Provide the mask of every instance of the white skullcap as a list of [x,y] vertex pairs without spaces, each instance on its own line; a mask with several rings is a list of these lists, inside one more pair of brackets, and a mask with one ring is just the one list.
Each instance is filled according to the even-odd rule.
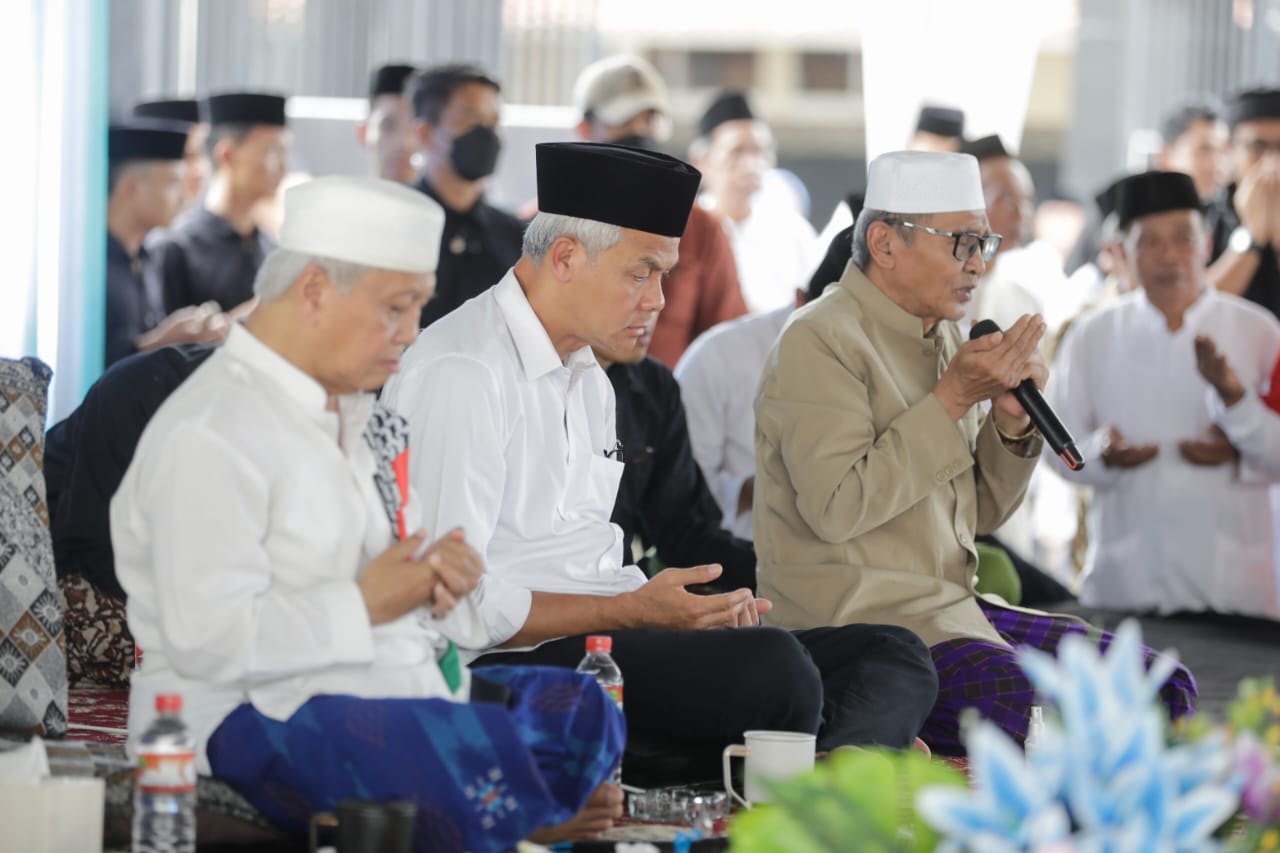
[[967,154],[912,151],[893,151],[876,157],[868,166],[867,186],[863,208],[893,213],[917,213],[921,214],[972,211],[985,211],[986,205],[977,158]]
[[331,176],[314,179],[287,189],[284,198],[284,217],[279,240],[280,248],[386,270],[423,274],[436,270],[445,215],[441,207],[422,193],[390,181],[374,178]]

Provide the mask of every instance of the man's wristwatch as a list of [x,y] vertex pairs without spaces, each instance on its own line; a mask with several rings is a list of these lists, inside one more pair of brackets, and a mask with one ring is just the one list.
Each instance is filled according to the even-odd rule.
[[1255,241],[1250,231],[1241,224],[1231,232],[1228,242],[1228,248],[1234,253],[1238,255],[1242,255],[1254,250],[1262,248]]

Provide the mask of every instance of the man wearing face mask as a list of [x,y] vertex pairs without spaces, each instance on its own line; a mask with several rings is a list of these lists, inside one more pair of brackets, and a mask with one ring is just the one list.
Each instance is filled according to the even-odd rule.
[[[671,369],[698,335],[719,323],[744,315],[747,309],[741,290],[732,246],[715,215],[695,205],[691,211],[681,243],[680,261],[664,284],[665,305],[653,331],[648,353]],[[642,58],[630,55],[616,55],[595,62],[583,69],[574,87],[574,101],[583,116],[575,131],[583,141],[611,143],[652,150],[668,135],[670,111],[666,87],[656,68]]]
[[435,293],[420,315],[423,328],[499,281],[521,254],[524,222],[484,201],[485,182],[495,168],[502,145],[496,130],[499,119],[499,84],[482,69],[465,63],[432,66],[414,74],[406,88],[413,111],[418,148],[425,160],[422,176],[414,186],[444,207],[445,217]]

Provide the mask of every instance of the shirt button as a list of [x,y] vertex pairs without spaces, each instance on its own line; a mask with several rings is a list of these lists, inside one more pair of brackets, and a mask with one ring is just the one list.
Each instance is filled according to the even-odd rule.
[[968,535],[964,533],[962,533],[958,536],[960,544],[961,544],[967,547],[970,543],[970,539]]

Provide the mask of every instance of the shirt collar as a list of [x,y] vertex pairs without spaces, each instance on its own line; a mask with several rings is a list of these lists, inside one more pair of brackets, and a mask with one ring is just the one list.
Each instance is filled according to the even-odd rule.
[[[1202,282],[1201,290],[1195,301],[1184,311],[1182,324],[1179,331],[1190,328],[1195,320],[1203,313],[1214,300],[1216,291],[1214,287]],[[1162,312],[1148,298],[1145,289],[1140,286],[1136,288],[1135,299],[1142,308],[1146,317],[1167,332],[1167,320]]]
[[941,320],[927,335],[924,331],[922,319],[909,313],[895,303],[860,270],[851,264],[838,284],[853,296],[872,320],[885,325],[901,334],[918,341],[935,338]]
[[247,239],[256,239],[260,233],[256,226],[248,235],[241,235],[232,225],[230,221],[208,210],[202,203],[192,209],[193,224],[219,238],[239,241]]
[[562,362],[545,328],[533,309],[513,270],[509,271],[494,289],[495,299],[511,334],[526,380],[534,380],[560,368],[568,367],[575,374],[585,369],[599,366],[588,345],[573,351],[566,360]]
[[230,356],[258,374],[265,377],[310,418],[336,433],[338,421],[336,414],[327,409],[328,394],[317,381],[265,344],[238,322],[231,326],[225,343],[222,348]]

